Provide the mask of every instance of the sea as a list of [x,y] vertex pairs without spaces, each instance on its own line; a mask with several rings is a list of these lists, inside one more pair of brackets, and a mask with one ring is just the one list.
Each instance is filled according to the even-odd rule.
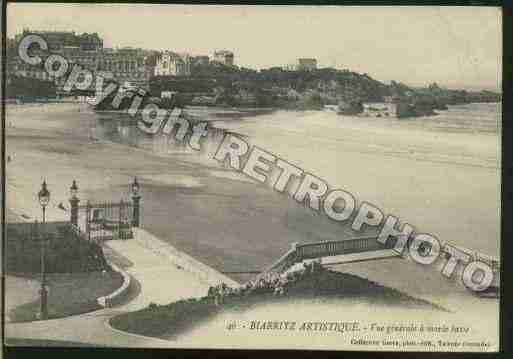
[[[380,209],[384,215],[394,215],[401,224],[408,223],[419,233],[428,233],[442,240],[498,258],[500,251],[501,105],[494,103],[475,103],[451,106],[435,116],[404,119],[389,117],[342,116],[330,111],[289,111],[281,110],[192,107],[184,109],[188,115],[208,121],[211,128],[220,129],[240,135],[245,140],[327,182],[331,188],[342,189],[352,194],[358,203],[368,202]],[[297,203],[288,196],[274,192],[269,186],[262,186],[236,171],[232,171],[212,158],[219,141],[219,130],[201,144],[206,149],[199,153],[186,145],[162,136],[150,136],[141,132],[125,115],[96,113],[90,136],[100,141],[110,141],[147,151],[158,156],[172,157],[181,164],[187,163],[197,170],[172,181],[156,174],[146,175],[146,195],[143,199],[145,210],[143,221],[151,231],[183,250],[222,271],[233,273],[261,270],[285,252],[292,243],[347,238],[356,235],[348,227],[323,218],[322,214]]]

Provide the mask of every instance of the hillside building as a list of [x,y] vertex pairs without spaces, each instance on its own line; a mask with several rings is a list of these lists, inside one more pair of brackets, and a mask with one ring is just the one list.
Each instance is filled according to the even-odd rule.
[[309,71],[317,69],[317,60],[314,58],[299,58],[297,61],[297,68],[296,66],[297,71]]
[[215,61],[223,64],[229,66],[233,66],[234,64],[234,53],[230,51],[226,50],[222,50],[218,51],[215,51],[213,57],[213,61]]
[[167,51],[157,56],[156,64],[154,70],[154,76],[189,76],[190,74],[191,56],[188,54],[179,54],[171,51]]

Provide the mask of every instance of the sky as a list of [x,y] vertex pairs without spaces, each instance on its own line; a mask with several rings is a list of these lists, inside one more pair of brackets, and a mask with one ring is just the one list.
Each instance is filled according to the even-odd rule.
[[7,3],[7,33],[10,38],[27,27],[33,30],[51,30],[85,32],[97,32],[104,40],[104,47],[120,47],[127,46],[211,55],[215,50],[228,49],[234,52],[236,65],[258,69],[292,63],[299,57],[312,57],[317,59],[320,67],[332,67],[366,73],[378,80],[386,82],[393,80],[419,87],[436,81],[441,86],[453,88],[484,89],[500,90],[502,73],[502,24],[500,7],[386,7],[296,6],[236,6],[113,4],[53,4]]

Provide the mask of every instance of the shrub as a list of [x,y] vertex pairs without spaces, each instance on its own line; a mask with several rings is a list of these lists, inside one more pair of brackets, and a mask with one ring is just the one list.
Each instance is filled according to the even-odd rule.
[[[74,234],[66,223],[48,223],[47,230],[47,236],[45,262],[46,272],[53,273],[90,272],[95,271],[110,270],[102,251],[101,247],[97,244],[78,237]],[[8,224],[8,234],[6,246],[6,268],[8,273],[30,273],[39,272],[41,267],[41,245],[40,236],[33,233],[29,227],[34,225],[29,223],[15,224]]]

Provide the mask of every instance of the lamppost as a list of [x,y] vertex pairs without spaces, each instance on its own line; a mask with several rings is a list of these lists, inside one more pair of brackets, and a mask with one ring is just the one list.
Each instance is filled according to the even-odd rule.
[[73,180],[72,185],[70,188],[70,194],[71,196],[69,201],[70,203],[70,223],[73,225],[77,226],[78,224],[78,205],[80,201],[77,196],[78,191],[78,187],[75,180]]
[[134,180],[131,186],[133,205],[133,211],[132,226],[135,227],[139,227],[140,221],[140,198],[141,198],[139,194],[140,186],[138,182],[136,177],[134,177]]
[[48,315],[47,300],[46,277],[45,268],[45,248],[46,244],[45,231],[46,230],[45,225],[46,220],[45,216],[46,206],[48,205],[50,198],[50,192],[48,191],[46,181],[43,181],[41,190],[39,191],[38,196],[39,202],[42,208],[42,218],[41,251],[41,278],[40,301],[40,309],[39,318],[43,320],[47,319]]

